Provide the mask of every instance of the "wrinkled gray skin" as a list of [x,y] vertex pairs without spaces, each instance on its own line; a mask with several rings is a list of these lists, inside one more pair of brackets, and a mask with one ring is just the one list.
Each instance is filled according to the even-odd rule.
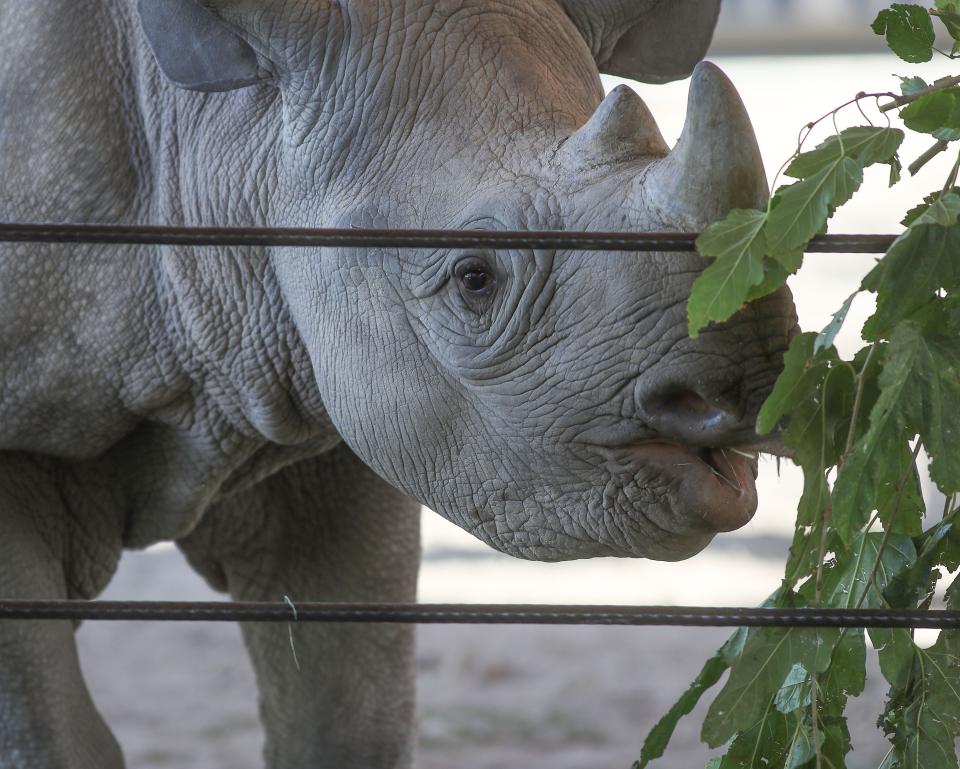
[[[0,251],[0,595],[13,598],[93,598],[107,585],[122,549],[175,539],[209,582],[245,600],[414,600],[418,552],[418,499],[498,549],[520,557],[553,560],[609,555],[682,559],[749,519],[756,503],[749,458],[722,448],[751,446],[754,415],[776,374],[795,320],[788,295],[778,293],[692,341],[685,337],[684,300],[703,261],[693,255],[548,252],[141,248],[9,245]],[[134,0],[39,0],[0,3],[0,219],[174,224],[619,230],[696,230],[731,207],[763,204],[766,189],[751,129],[733,89],[716,68],[702,66],[694,78],[688,127],[671,157],[644,105],[626,88],[603,100],[597,68],[654,82],[685,76],[707,48],[717,3],[698,0],[143,0],[141,18]],[[299,674],[281,625],[243,628],[260,684],[269,767],[409,767],[413,761],[412,631],[399,627],[298,627]],[[84,688],[69,623],[0,623],[0,768],[121,767],[121,753]]]

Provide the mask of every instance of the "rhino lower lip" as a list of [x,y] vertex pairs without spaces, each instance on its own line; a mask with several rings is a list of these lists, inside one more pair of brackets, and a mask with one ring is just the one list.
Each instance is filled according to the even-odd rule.
[[656,440],[637,443],[628,449],[632,460],[649,467],[656,467],[667,476],[673,478],[677,485],[677,510],[689,519],[698,520],[714,531],[730,531],[741,527],[751,519],[756,509],[757,497],[755,481],[758,474],[758,453],[737,447],[699,447],[668,441]]

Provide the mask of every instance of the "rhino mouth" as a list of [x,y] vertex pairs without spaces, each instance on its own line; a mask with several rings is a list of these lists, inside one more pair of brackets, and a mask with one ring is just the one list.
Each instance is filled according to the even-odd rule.
[[663,440],[653,440],[631,446],[628,450],[631,463],[653,470],[666,481],[675,496],[674,510],[687,526],[705,528],[712,533],[732,531],[748,523],[756,512],[758,501],[756,482],[759,466],[759,452],[734,446],[714,447],[700,447]]

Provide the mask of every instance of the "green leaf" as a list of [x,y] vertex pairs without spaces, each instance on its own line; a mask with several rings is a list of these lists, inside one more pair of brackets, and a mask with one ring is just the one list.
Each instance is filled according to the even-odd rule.
[[838,463],[843,450],[856,389],[856,375],[851,365],[841,365],[829,368],[819,389],[813,397],[796,406],[790,415],[788,424],[784,432],[784,442],[794,450],[796,459],[802,466],[823,469]]
[[758,721],[737,735],[730,745],[720,764],[720,769],[754,769],[765,766],[777,766],[788,751],[793,731],[791,724],[792,718],[785,716],[777,711],[771,701],[766,704]]
[[807,670],[799,663],[795,663],[788,674],[781,687],[775,696],[774,704],[777,710],[785,715],[802,707],[809,706],[811,702],[811,686]]
[[700,673],[688,689],[659,722],[651,730],[643,744],[640,760],[635,764],[636,769],[643,769],[652,761],[662,756],[680,719],[692,711],[706,691],[717,683],[730,666],[721,653],[719,653],[707,661]]
[[882,722],[885,732],[892,735],[892,741],[899,760],[898,766],[907,769],[957,769],[958,763],[954,740],[960,735],[960,633],[944,631],[931,649],[915,648],[912,668],[907,682],[893,688]]
[[960,138],[960,88],[951,88],[946,90],[934,91],[921,97],[901,109],[900,116],[906,126],[914,131],[931,134],[946,141],[954,141]]
[[925,213],[934,204],[943,199],[947,200],[952,196],[956,196],[960,197],[960,187],[953,187],[945,194],[939,190],[925,196],[923,203],[916,206],[908,211],[901,223],[905,227],[909,227]]
[[865,126],[858,126],[846,129],[838,135],[831,136],[812,151],[800,154],[791,163],[786,170],[786,175],[804,180],[845,157],[853,159],[863,168],[878,163],[886,163],[892,160],[904,139],[904,134],[900,129]]
[[911,228],[906,236],[902,236],[891,246],[886,258],[863,280],[862,289],[877,293],[877,309],[864,325],[863,334],[868,339],[888,338],[897,324],[911,316],[931,301],[940,289],[955,290],[960,280],[960,263],[956,258],[960,248],[960,225],[949,227],[921,224],[922,217]]
[[710,707],[702,729],[702,739],[711,747],[722,745],[736,734],[752,728],[760,721],[794,665],[798,663],[811,672],[823,672],[830,663],[831,644],[838,634],[835,630],[765,629],[749,637],[741,656],[732,667],[727,682]]
[[935,34],[931,18],[926,10],[921,6],[898,3],[880,12],[871,27],[877,35],[885,35],[889,47],[902,59],[911,63],[920,63],[932,60]]
[[960,41],[960,4],[954,0],[936,0],[936,11],[938,16],[945,26],[948,32],[955,41]]
[[909,631],[904,629],[884,629],[876,628],[868,630],[871,640],[878,654],[881,672],[886,680],[895,688],[906,686],[912,668],[915,651],[915,645]]
[[[798,769],[815,758],[818,745],[814,735],[813,728],[803,720],[797,718],[795,727],[786,756],[784,769]],[[821,746],[826,736],[820,732],[817,736]]]
[[866,649],[865,634],[862,629],[848,629],[834,652],[832,664],[826,673],[822,676],[824,689],[847,696],[858,696],[863,693],[866,682]]
[[761,211],[737,209],[731,212],[725,219],[710,226],[697,240],[697,249],[703,256],[716,258],[695,281],[688,304],[689,335],[694,339],[700,330],[710,322],[726,320],[741,308],[750,289],[764,281],[763,263],[768,244],[763,229],[766,217]]
[[892,335],[886,362],[879,381],[883,391],[876,407],[887,410],[887,419],[893,418],[910,429],[919,432],[928,453],[932,459],[930,467],[931,477],[946,495],[960,490],[960,453],[956,449],[960,434],[960,342],[955,335],[925,329],[913,321],[905,321],[898,326]]
[[914,543],[918,553],[913,563],[896,577],[883,591],[884,599],[891,607],[912,609],[917,608],[927,608],[934,594],[935,587],[940,575],[938,566],[953,560],[951,533],[955,527],[954,522],[947,520],[939,523],[921,537],[916,538]]
[[761,434],[766,434],[773,430],[788,411],[810,397],[821,383],[829,368],[828,361],[813,362],[815,334],[808,332],[797,336],[792,340],[783,360],[784,367],[774,386],[773,390],[761,408],[757,420],[757,431]]
[[904,96],[909,96],[928,87],[928,83],[922,78],[914,76],[915,77],[901,77],[901,91]]
[[766,229],[769,248],[772,254],[792,252],[805,246],[808,241],[824,229],[827,221],[837,207],[848,201],[863,182],[863,167],[850,157],[843,156],[825,165],[817,172],[801,181],[786,187],[782,187],[775,193],[767,219]]
[[833,346],[836,338],[841,329],[854,300],[860,292],[855,290],[844,302],[840,309],[834,314],[830,323],[816,337],[813,348],[814,353],[826,348]]
[[880,533],[859,533],[852,542],[847,555],[825,574],[823,584],[826,605],[839,608],[889,608],[882,593],[899,574],[909,567],[916,558],[916,551],[912,539],[901,535],[887,535],[886,545],[881,549],[885,535]]

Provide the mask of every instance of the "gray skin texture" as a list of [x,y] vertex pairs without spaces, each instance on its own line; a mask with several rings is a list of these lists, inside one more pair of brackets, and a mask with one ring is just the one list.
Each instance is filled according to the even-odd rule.
[[[0,595],[10,598],[93,598],[107,585],[123,549],[174,539],[210,583],[242,600],[414,601],[421,501],[496,548],[522,558],[557,560],[608,555],[680,560],[751,517],[756,503],[751,461],[724,448],[757,446],[752,427],[796,322],[789,294],[777,293],[691,341],[685,334],[685,298],[704,261],[692,254],[273,249],[4,245],[0,251]],[[686,75],[706,48],[717,13],[713,1],[482,0],[145,0],[142,19],[134,0],[46,0],[0,3],[0,218],[8,220],[226,225],[608,230],[697,230],[732,207],[762,205],[767,191],[752,131],[732,86],[708,64],[694,76],[687,128],[671,156],[644,104],[625,88],[604,99],[597,68],[656,82]],[[302,627],[297,646],[302,672],[293,665],[284,627],[243,627],[257,675],[269,767],[410,767],[414,761],[413,632],[405,627]],[[70,623],[0,623],[0,768],[117,769],[123,756],[83,685]]]

